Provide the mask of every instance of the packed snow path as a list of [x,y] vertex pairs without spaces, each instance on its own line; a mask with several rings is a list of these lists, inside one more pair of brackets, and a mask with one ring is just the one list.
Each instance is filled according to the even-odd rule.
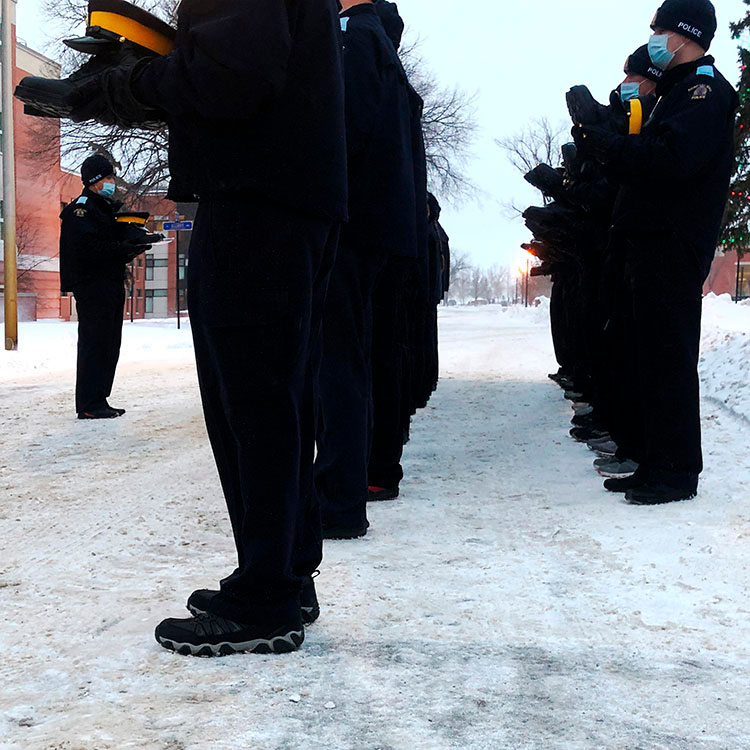
[[131,353],[151,336],[145,328],[126,326],[126,348],[112,403],[129,409],[126,418],[101,424],[72,419],[73,360],[0,384],[0,747],[28,750],[414,750],[550,748],[736,749],[750,747],[750,658],[748,424],[712,402],[705,405],[707,469],[698,500],[660,508],[635,508],[604,492],[591,464],[594,456],[567,436],[570,408],[545,374],[554,367],[543,314],[522,319],[493,308],[442,311],[443,382],[430,407],[415,420],[401,499],[370,508],[372,532],[361,541],[327,543],[318,589],[323,613],[298,653],[281,657],[237,656],[214,660],[184,658],[159,648],[152,629],[163,616],[181,616],[187,595],[196,587],[211,586],[233,566],[232,543],[199,406],[188,332],[156,331],[166,342],[138,358]]

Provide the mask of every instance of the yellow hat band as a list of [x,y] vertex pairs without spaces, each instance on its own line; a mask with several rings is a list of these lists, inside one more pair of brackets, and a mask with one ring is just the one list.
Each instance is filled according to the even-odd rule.
[[145,225],[147,220],[140,217],[130,216],[117,216],[115,220],[119,223],[124,223]]
[[98,26],[143,47],[151,50],[161,55],[169,54],[174,48],[174,41],[139,22],[119,14],[101,11],[95,11],[90,14],[89,21],[90,26]]
[[643,126],[643,108],[642,103],[638,98],[630,100],[630,108],[629,131],[630,135],[640,134]]

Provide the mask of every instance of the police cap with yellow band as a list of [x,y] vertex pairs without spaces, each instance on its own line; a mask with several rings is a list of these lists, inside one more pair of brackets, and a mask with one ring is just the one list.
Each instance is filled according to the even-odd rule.
[[88,26],[86,36],[65,41],[66,45],[77,51],[89,54],[96,54],[106,47],[117,43],[130,42],[158,55],[168,54],[175,46],[176,30],[161,19],[137,6],[124,0],[89,0]]

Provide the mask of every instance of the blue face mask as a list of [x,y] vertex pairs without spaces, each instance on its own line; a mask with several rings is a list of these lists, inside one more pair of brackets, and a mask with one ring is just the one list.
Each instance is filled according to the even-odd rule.
[[620,87],[620,96],[623,103],[636,98],[640,95],[640,83],[622,83]]
[[656,66],[662,70],[667,70],[674,59],[676,53],[685,46],[684,42],[675,52],[671,52],[668,48],[669,34],[653,34],[650,38],[648,44],[648,52],[651,60]]
[[114,183],[104,183],[101,189],[100,194],[106,197],[111,198],[115,193],[116,187]]

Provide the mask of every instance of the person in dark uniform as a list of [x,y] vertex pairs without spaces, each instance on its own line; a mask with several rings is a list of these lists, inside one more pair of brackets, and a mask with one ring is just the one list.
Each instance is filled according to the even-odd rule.
[[346,152],[340,27],[335,0],[253,0],[184,0],[179,6],[174,51],[111,68],[74,91],[72,118],[135,124],[162,119],[169,128],[170,199],[199,202],[190,251],[189,308],[204,415],[233,529],[238,567],[215,589],[195,590],[187,602],[193,617],[165,619],[154,634],[162,647],[187,655],[213,656],[237,652],[278,653],[296,650],[304,641],[304,625],[317,619],[319,611],[312,577],[322,558],[320,518],[312,483],[321,318],[327,278],[335,256],[340,224],[347,216]]
[[734,127],[738,98],[736,92],[715,67],[713,58],[706,55],[717,28],[715,9],[710,0],[667,0],[658,10],[653,22],[649,51],[652,61],[666,72],[655,92],[660,101],[640,135],[621,136],[595,124],[584,128],[586,150],[616,174],[620,182],[610,235],[625,256],[625,282],[629,295],[630,347],[637,365],[637,391],[631,407],[640,409],[641,445],[638,470],[631,478],[618,481],[616,486],[632,504],[658,504],[688,499],[696,495],[702,464],[698,373],[702,288],[714,256],[734,163]]
[[343,0],[340,22],[343,33],[347,147],[349,171],[349,222],[343,228],[337,258],[330,281],[324,317],[324,342],[321,372],[321,410],[314,480],[320,496],[324,537],[336,539],[364,537],[368,527],[366,508],[368,497],[367,470],[372,438],[372,301],[375,284],[390,255],[412,252],[416,243],[415,192],[412,165],[411,120],[407,80],[394,47],[371,0]]
[[108,419],[122,416],[126,410],[112,408],[107,401],[111,393],[120,351],[124,309],[126,264],[129,259],[122,245],[115,216],[122,204],[113,199],[115,191],[114,168],[104,156],[94,155],[84,161],[81,172],[84,189],[82,195],[66,207],[61,214],[60,265],[61,290],[63,294],[73,292],[78,315],[78,350],[75,407],[79,419]]
[[[373,432],[368,474],[368,500],[373,501],[391,500],[399,496],[399,486],[403,476],[401,461],[404,445],[408,440],[410,421],[416,405],[417,374],[415,351],[417,290],[422,288],[422,270],[427,275],[427,236],[428,232],[426,155],[422,126],[423,100],[407,80],[409,98],[416,235],[415,244],[392,254],[378,280],[374,295],[373,343]],[[377,0],[375,8],[394,47],[399,49],[404,28],[396,3]]]
[[448,237],[440,222],[441,208],[437,198],[430,192],[428,196],[429,226],[428,244],[430,288],[429,304],[427,309],[428,321],[427,329],[429,334],[425,339],[427,368],[426,373],[425,391],[434,392],[437,388],[439,377],[438,307],[444,296],[444,267],[446,250],[449,241]]

